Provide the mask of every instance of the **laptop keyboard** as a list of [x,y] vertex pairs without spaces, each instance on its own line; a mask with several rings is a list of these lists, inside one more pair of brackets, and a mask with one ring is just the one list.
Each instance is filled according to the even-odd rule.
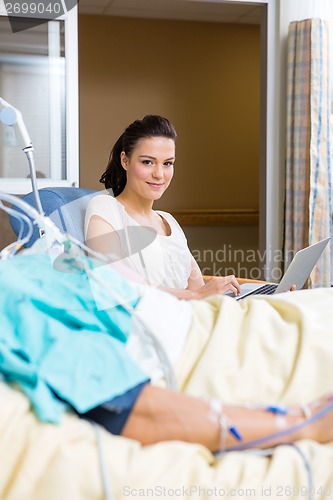
[[257,295],[255,294],[262,295],[270,295],[274,293],[278,285],[274,284],[268,284],[261,287],[251,292],[246,296],[253,295]]

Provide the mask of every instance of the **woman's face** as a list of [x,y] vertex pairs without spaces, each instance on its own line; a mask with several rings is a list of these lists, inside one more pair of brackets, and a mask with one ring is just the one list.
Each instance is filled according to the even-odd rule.
[[129,157],[123,151],[121,154],[121,162],[123,167],[127,172],[127,183],[125,189],[133,191],[138,195],[142,197],[153,201],[159,199],[163,194],[169,185],[173,176],[175,157],[175,143],[173,139],[162,137],[151,137],[153,138],[140,139],[136,144]]

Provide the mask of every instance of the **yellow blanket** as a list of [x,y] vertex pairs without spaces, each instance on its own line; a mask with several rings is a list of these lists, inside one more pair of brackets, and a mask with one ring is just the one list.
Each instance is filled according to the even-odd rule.
[[[65,415],[60,426],[39,423],[36,419],[25,396],[0,383],[0,499],[5,500],[77,500],[106,498],[101,477],[100,456],[101,451],[107,479],[115,499],[172,497],[198,499],[225,498],[309,498],[308,477],[302,459],[296,449],[286,445],[276,449],[271,458],[245,453],[230,453],[216,461],[203,446],[172,442],[143,447],[131,440],[111,435],[100,429],[100,447],[94,426],[71,415]],[[330,291],[318,290],[312,292],[297,292],[274,298],[249,300],[237,303],[227,298],[215,298],[207,302],[194,303],[194,320],[187,345],[176,369],[179,382],[183,391],[202,396],[223,396],[224,401],[254,400],[259,401],[307,401],[331,390],[333,367],[333,319],[332,315],[333,295]],[[304,441],[297,444],[310,462],[313,473],[313,499],[333,497],[333,446]]]
[[194,303],[194,320],[184,352],[176,367],[176,371],[181,391],[205,397],[219,397],[226,402],[241,401],[272,402],[283,401],[289,403],[306,402],[333,391],[333,289],[321,289],[301,291],[273,296],[258,297],[237,302],[227,297],[218,297]]

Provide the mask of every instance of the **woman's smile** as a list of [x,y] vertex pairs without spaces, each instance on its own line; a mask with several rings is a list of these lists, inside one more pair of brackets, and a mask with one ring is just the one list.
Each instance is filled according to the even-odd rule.
[[164,183],[159,183],[147,182],[148,185],[154,189],[159,189],[163,187],[164,185]]

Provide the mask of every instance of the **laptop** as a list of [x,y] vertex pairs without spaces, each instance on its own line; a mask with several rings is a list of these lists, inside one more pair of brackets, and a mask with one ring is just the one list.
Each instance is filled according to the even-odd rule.
[[241,291],[240,295],[234,296],[230,292],[229,294],[236,300],[240,300],[246,297],[254,295],[269,295],[284,292],[289,290],[294,283],[298,290],[302,288],[316,263],[327,245],[330,239],[329,237],[318,242],[298,251],[295,255],[287,270],[281,280],[279,284],[273,284],[245,283],[240,285]]

